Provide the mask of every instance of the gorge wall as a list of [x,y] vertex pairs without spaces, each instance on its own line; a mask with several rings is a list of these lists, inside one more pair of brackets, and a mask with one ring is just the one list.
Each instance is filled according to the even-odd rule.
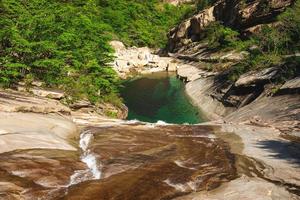
[[[285,11],[289,6],[293,5],[294,1],[290,0],[278,0],[266,1],[262,0],[240,1],[220,0],[212,6],[200,12],[189,18],[171,30],[168,35],[169,39],[167,47],[168,55],[179,60],[185,64],[184,66],[177,65],[177,72],[179,77],[183,80],[187,82],[186,89],[193,102],[199,107],[212,119],[223,119],[229,122],[252,124],[263,126],[269,126],[274,127],[291,136],[300,136],[300,97],[299,93],[300,89],[300,68],[298,63],[284,63],[266,68],[256,69],[251,70],[243,74],[237,80],[231,80],[228,77],[231,68],[238,63],[243,63],[247,56],[251,55],[251,50],[242,51],[237,49],[215,49],[211,50],[206,42],[201,40],[206,28],[213,22],[220,21],[225,27],[229,27],[239,32],[241,37],[245,37],[250,34],[256,34],[260,29],[263,24],[277,24],[277,16]],[[294,75],[289,77],[287,75],[290,69],[294,69]],[[284,81],[276,81],[282,77],[287,77]],[[213,69],[209,73],[207,69]]]
[[258,31],[262,24],[272,23],[276,22],[276,17],[286,9],[286,8],[294,3],[294,0],[273,0],[269,1],[265,0],[250,0],[246,1],[236,0],[221,0],[214,4],[213,6],[206,9],[189,18],[174,28],[170,31],[168,37],[169,37],[168,50],[171,52],[176,52],[180,50],[180,48],[192,42],[196,41],[200,38],[204,28],[214,21],[218,21],[222,22],[226,26],[227,26],[244,33],[245,34]]

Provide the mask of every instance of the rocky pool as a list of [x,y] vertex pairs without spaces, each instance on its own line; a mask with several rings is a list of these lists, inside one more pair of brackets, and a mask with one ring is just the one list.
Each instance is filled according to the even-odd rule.
[[176,78],[176,73],[160,72],[141,76],[125,81],[121,94],[125,102],[129,109],[128,120],[132,120],[135,119],[146,122],[152,122],[163,121],[168,123],[181,124],[187,123],[190,124],[196,124],[204,121],[204,116],[199,110],[190,103],[189,99],[185,93],[184,84],[183,82]]

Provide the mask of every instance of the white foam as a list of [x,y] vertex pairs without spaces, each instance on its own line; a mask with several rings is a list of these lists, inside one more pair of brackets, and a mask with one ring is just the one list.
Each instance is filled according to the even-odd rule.
[[159,120],[155,123],[146,123],[146,127],[150,128],[154,128],[158,126],[165,126],[172,125],[172,124],[164,122],[165,121]]
[[184,184],[177,183],[177,184],[172,183],[169,179],[167,179],[162,182],[164,182],[168,185],[174,188],[179,191],[184,192],[186,192],[189,188],[190,187]]
[[169,124],[161,120],[160,120],[156,122],[156,125],[169,125]]
[[122,123],[123,124],[137,124],[142,122],[136,119],[133,120],[127,120]]
[[174,163],[178,166],[182,168],[190,169],[193,170],[197,170],[195,168],[191,167],[189,167],[185,166],[185,162],[179,160],[175,160]]
[[176,183],[176,184],[171,182],[169,179],[164,180],[163,182],[179,191],[184,192],[191,191],[189,190],[197,191],[197,183],[192,181],[190,181],[184,184],[180,183]]
[[80,138],[79,145],[80,147],[84,153],[86,152],[93,138],[93,134],[89,131],[87,131],[83,132],[80,136]]
[[69,185],[72,185],[77,184],[84,181],[95,179],[100,179],[101,177],[101,169],[102,167],[100,163],[98,162],[96,154],[92,153],[89,149],[89,147],[94,137],[91,131],[84,131],[80,136],[79,147],[80,147],[82,151],[81,160],[83,162],[87,165],[88,169],[84,170],[78,170],[70,177],[70,181]]
[[82,158],[82,160],[85,164],[86,162],[86,164],[91,171],[93,175],[93,178],[96,179],[100,179],[101,177],[100,165],[98,163],[95,155],[91,153],[90,153],[86,155]]
[[68,186],[77,184],[81,182],[88,181],[86,180],[90,180],[92,179],[92,175],[90,169],[85,169],[87,170],[78,170],[74,172],[74,173],[70,178],[70,182]]

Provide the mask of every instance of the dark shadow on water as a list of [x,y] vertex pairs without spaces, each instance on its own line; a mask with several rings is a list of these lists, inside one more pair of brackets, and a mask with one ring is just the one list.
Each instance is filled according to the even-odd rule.
[[294,164],[300,166],[300,143],[296,142],[289,141],[269,140],[266,140],[258,142],[258,147],[261,148],[269,150],[270,154],[269,156],[275,158],[287,160],[289,163]]

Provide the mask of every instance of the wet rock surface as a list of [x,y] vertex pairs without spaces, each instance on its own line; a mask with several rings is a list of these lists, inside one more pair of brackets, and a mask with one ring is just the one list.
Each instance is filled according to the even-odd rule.
[[[298,144],[280,137],[276,130],[265,127],[226,124],[211,122],[201,125],[190,126],[147,124],[136,122],[115,121],[103,122],[87,128],[80,136],[80,144],[81,150],[75,151],[40,149],[17,150],[0,154],[0,195],[1,199],[114,199],[214,199],[223,200],[254,199],[287,199],[298,200],[300,191],[298,176],[299,172],[299,157],[296,152],[300,149]],[[99,178],[92,177],[94,172],[99,173]],[[86,155],[87,160],[83,159],[82,155]]]
[[[287,82],[274,94],[262,93],[248,104],[238,108],[251,90],[247,90],[247,86],[234,87],[217,81],[215,74],[206,72],[192,65],[186,63],[175,67],[179,76],[187,80],[187,92],[200,107],[206,107],[207,111],[225,116],[226,123],[211,122],[206,125],[187,126],[148,124],[132,121],[126,121],[105,118],[96,112],[91,112],[90,106],[71,111],[57,101],[14,92],[0,92],[0,128],[0,199],[125,199],[216,199],[220,200],[259,199],[300,199],[299,166],[299,143],[279,136],[283,133],[299,135],[299,95],[291,95],[290,90],[299,91],[298,78]],[[79,137],[78,127],[83,128],[86,132]],[[224,106],[224,99],[232,104]],[[246,89],[243,94],[238,92],[241,88]],[[19,113],[21,112],[37,112],[35,113]]]
[[149,125],[125,125],[118,127],[96,128],[91,128],[94,138],[90,148],[92,152],[99,156],[101,164],[101,180],[90,181],[81,183],[70,188],[68,194],[62,198],[65,199],[171,199],[194,191],[211,190],[223,183],[228,181],[236,177],[236,171],[234,165],[234,156],[228,151],[228,147],[220,140],[214,137],[211,127],[185,126],[167,126],[157,127]]
[[65,193],[67,188],[71,183],[70,177],[74,174],[76,170],[81,170],[87,168],[81,161],[80,163],[78,152],[74,151],[55,150],[51,149],[45,150],[33,149],[31,150],[19,150],[0,154],[0,199],[18,200],[21,199],[57,199],[57,196]]

